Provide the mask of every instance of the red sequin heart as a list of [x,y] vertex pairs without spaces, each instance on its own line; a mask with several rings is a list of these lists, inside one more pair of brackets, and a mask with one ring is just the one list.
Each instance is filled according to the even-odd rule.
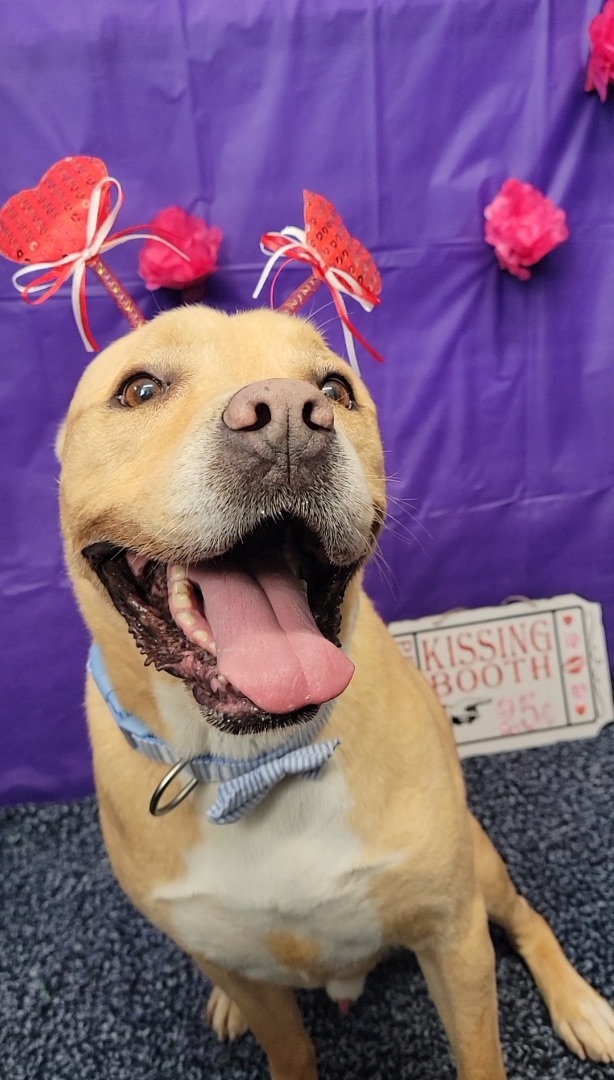
[[305,230],[307,243],[316,249],[325,262],[327,267],[344,271],[366,289],[372,302],[378,302],[381,289],[381,280],[379,272],[370,254],[364,246],[350,234],[332,203],[320,195],[309,191],[304,191]]
[[[94,157],[80,156],[64,158],[47,171],[35,188],[23,190],[10,198],[0,211],[0,254],[13,261],[21,263],[55,262],[67,255],[81,250],[85,245],[87,220],[92,190],[99,181],[109,174],[103,161]],[[108,211],[108,199],[102,198],[100,216],[105,216]]]

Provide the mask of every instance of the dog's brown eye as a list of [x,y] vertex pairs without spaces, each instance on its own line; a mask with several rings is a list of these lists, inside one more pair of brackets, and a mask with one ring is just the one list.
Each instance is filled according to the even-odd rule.
[[322,392],[328,397],[348,409],[353,408],[355,404],[354,397],[348,384],[341,377],[328,377],[321,387]]
[[161,382],[150,375],[142,374],[131,378],[122,388],[118,396],[121,404],[130,408],[145,404],[150,401],[161,397],[165,391],[165,388]]

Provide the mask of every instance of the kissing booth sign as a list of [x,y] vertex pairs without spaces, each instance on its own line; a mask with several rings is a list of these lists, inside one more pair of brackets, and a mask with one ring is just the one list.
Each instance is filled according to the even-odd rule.
[[440,699],[454,727],[461,756],[496,753],[596,735],[604,725],[614,719],[614,705],[600,606],[572,594],[541,601],[515,602],[498,607],[455,612],[436,617],[393,623],[390,628],[402,653],[422,671]]

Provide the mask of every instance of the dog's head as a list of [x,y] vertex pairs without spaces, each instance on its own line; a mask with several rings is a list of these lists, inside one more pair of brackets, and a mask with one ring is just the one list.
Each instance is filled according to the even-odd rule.
[[310,719],[318,705],[343,691],[354,670],[338,645],[347,590],[374,546],[385,512],[383,462],[374,406],[362,382],[304,319],[263,310],[228,316],[199,306],[166,313],[106,349],[91,363],[80,381],[57,444],[62,462],[61,513],[69,568],[78,586],[89,581],[123,617],[142,654],[158,669],[179,677],[190,687],[205,719],[227,732],[255,731]]

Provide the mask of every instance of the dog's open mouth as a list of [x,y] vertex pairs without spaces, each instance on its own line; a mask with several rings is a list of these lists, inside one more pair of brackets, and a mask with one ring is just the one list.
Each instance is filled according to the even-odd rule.
[[330,562],[317,535],[299,520],[285,515],[282,519],[268,521],[216,559],[185,563],[153,559],[109,543],[92,543],[83,553],[109,592],[147,661],[187,682],[209,721],[228,732],[243,733],[302,722],[312,717],[318,706],[338,696],[348,686],[354,667],[338,645],[341,606],[347,585],[359,564],[339,566]]

